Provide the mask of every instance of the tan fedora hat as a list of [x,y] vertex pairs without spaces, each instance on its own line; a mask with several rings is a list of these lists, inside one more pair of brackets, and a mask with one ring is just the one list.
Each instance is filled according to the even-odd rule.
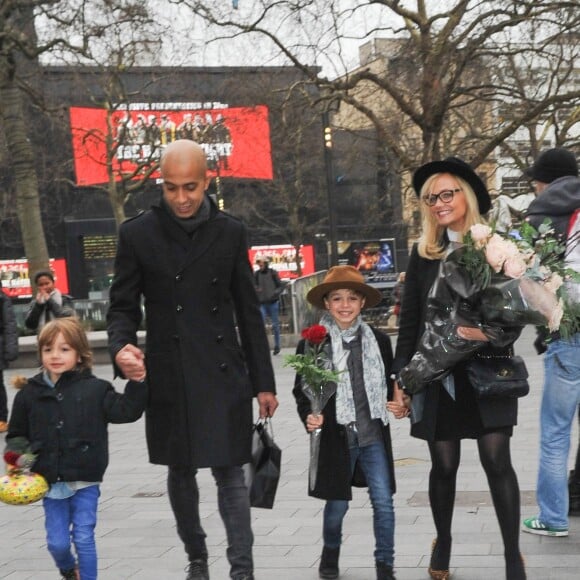
[[325,309],[324,298],[331,290],[341,289],[351,289],[360,292],[365,298],[365,307],[372,307],[377,305],[382,299],[382,294],[376,289],[365,283],[362,273],[353,266],[334,266],[327,271],[322,283],[312,288],[308,293],[306,297],[309,303],[320,309]]

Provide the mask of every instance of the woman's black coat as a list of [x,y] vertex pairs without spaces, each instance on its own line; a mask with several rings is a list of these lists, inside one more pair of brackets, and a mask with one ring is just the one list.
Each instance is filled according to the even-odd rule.
[[275,392],[275,382],[267,338],[254,285],[254,277],[248,260],[246,230],[241,221],[221,211],[212,202],[209,220],[198,228],[192,240],[167,212],[158,205],[121,225],[108,316],[109,345],[112,357],[127,343],[137,344],[137,332],[142,318],[141,301],[143,297],[147,330],[146,341],[146,363],[150,397],[146,412],[146,431],[150,461],[157,464],[200,467],[241,465],[250,461],[253,418],[253,397],[260,392]]
[[[352,486],[366,487],[367,485],[362,469],[356,464],[354,475],[351,476],[350,459],[346,429],[343,425],[338,424],[336,420],[336,395],[333,395],[323,410],[324,420],[320,440],[320,452],[315,490],[309,490],[310,496],[328,500],[352,500]],[[389,377],[392,361],[392,351],[390,339],[387,335],[371,327],[376,337],[384,364],[388,387],[388,398],[392,399],[392,388],[389,384]],[[302,391],[301,376],[296,375],[293,393],[296,400],[298,413],[304,424],[311,411],[310,401]],[[394,494],[396,488],[390,428],[387,424],[383,429],[383,439],[389,467],[391,487]],[[305,341],[301,340],[297,347],[297,354],[304,354]]]
[[[397,373],[409,362],[416,350],[425,327],[426,308],[429,292],[438,274],[440,261],[423,258],[418,254],[417,244],[412,250],[406,274],[405,289],[402,305],[395,358],[393,365],[393,373]],[[478,401],[479,410],[484,428],[509,426],[517,424],[517,399],[499,398]],[[411,426],[411,434],[415,437],[428,440],[434,440],[436,425],[437,407],[440,393],[443,388],[440,382],[436,381],[428,385],[424,391],[415,396],[424,397],[424,405],[422,418]],[[522,329],[505,329],[505,339],[509,342],[515,341]],[[506,348],[495,348],[491,346],[484,347],[491,355],[506,353]]]

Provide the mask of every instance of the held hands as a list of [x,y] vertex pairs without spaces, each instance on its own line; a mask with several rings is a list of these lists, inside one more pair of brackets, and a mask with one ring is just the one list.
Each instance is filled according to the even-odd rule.
[[308,432],[312,432],[322,427],[324,420],[324,416],[321,414],[316,415],[314,414],[309,414],[306,419],[306,428]]
[[387,402],[387,410],[391,412],[398,420],[409,416],[410,412],[410,404],[411,400],[409,396],[405,394],[403,390],[399,387],[398,381],[394,381],[394,392],[392,401]]
[[257,398],[259,406],[259,414],[260,418],[273,417],[274,414],[279,404],[276,397],[274,393],[270,392],[261,392],[257,394]]
[[144,360],[144,353],[137,347],[131,344],[127,344],[122,349],[118,351],[115,357],[115,362],[126,379],[136,381],[143,381],[146,376],[146,372]]

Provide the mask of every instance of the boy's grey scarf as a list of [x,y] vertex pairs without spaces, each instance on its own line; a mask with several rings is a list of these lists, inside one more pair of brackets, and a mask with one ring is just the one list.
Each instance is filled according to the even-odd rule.
[[337,423],[345,425],[356,421],[355,406],[353,393],[347,361],[350,352],[343,347],[343,341],[356,336],[360,329],[362,354],[364,385],[369,404],[371,419],[381,419],[384,425],[388,424],[388,413],[386,408],[387,396],[387,386],[384,368],[384,364],[376,338],[369,325],[363,322],[360,315],[350,328],[342,331],[329,314],[325,313],[321,319],[320,324],[326,327],[331,339],[333,364],[336,371],[341,371],[337,382],[336,405],[336,413]]

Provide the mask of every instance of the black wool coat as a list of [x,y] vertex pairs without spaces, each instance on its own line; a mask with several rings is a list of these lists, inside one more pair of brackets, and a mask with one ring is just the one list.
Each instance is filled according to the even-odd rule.
[[109,461],[107,423],[125,423],[137,421],[142,415],[147,399],[147,384],[128,381],[123,394],[116,391],[109,382],[94,377],[89,370],[81,371],[69,371],[63,374],[53,388],[44,382],[42,374],[36,375],[17,393],[13,404],[6,441],[8,450],[22,451],[13,447],[15,439],[21,437],[27,439],[31,453],[38,455],[31,470],[44,476],[49,483],[60,481],[76,481],[101,482]]
[[[406,277],[395,357],[393,365],[393,373],[397,374],[411,359],[416,350],[424,330],[429,291],[438,275],[440,260],[432,260],[421,257],[418,253],[417,244],[412,250],[406,273]],[[411,436],[428,440],[434,440],[436,426],[437,406],[443,387],[439,380],[427,385],[425,390],[415,396],[424,398],[424,407],[422,417],[411,426]],[[484,428],[511,426],[517,424],[517,399],[500,398],[490,399],[478,400],[479,411]],[[504,330],[503,345],[491,345],[483,347],[490,356],[506,354],[505,345],[513,343],[521,333],[521,328]]]
[[254,286],[254,278],[248,259],[245,227],[239,220],[218,210],[212,201],[209,219],[190,238],[164,209],[156,207],[122,224],[120,229],[108,318],[109,345],[112,357],[127,343],[137,344],[137,330],[141,322],[141,299],[144,305],[146,326],[146,365],[150,396],[146,411],[146,431],[150,462],[158,464],[199,467],[238,465],[248,462],[251,456],[252,410],[253,396],[260,392],[275,392],[274,376],[267,339]]
[[[355,465],[354,474],[351,475],[350,458],[347,435],[345,426],[338,424],[336,420],[336,395],[332,395],[322,412],[324,419],[320,439],[320,452],[315,490],[307,490],[310,496],[328,500],[352,500],[352,486],[361,487],[367,487],[367,483],[363,472],[359,465]],[[392,399],[392,388],[388,379],[393,358],[390,339],[386,334],[371,327],[377,340],[384,364],[388,387],[387,399]],[[296,375],[293,392],[296,401],[298,414],[304,425],[311,410],[310,402],[302,390],[302,384],[300,375]],[[392,494],[396,489],[390,425],[384,425],[382,432],[389,469]],[[303,354],[305,349],[305,341],[301,340],[297,347],[297,354]]]

